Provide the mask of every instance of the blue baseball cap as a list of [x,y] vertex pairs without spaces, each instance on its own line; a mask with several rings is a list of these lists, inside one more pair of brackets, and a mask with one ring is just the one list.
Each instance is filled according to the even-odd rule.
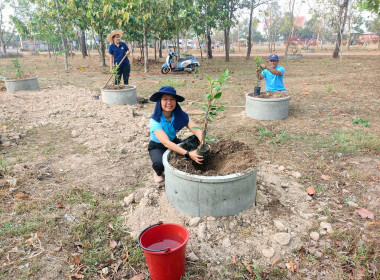
[[269,60],[278,61],[279,60],[278,55],[274,54],[270,54],[272,55],[269,55]]
[[181,96],[176,94],[176,90],[173,87],[169,86],[162,86],[159,90],[159,91],[153,94],[150,98],[151,101],[156,102],[160,99],[163,94],[168,94],[176,97],[176,100],[179,102],[181,102],[185,100],[185,98]]

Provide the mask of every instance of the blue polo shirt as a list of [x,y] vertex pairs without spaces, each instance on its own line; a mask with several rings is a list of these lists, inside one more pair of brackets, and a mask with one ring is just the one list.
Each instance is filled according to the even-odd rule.
[[[129,49],[125,43],[120,41],[119,46],[120,47],[116,46],[113,42],[109,47],[109,54],[113,55],[114,57],[114,64],[119,64],[125,55],[125,54]],[[128,57],[126,57],[123,62],[122,64],[125,65],[129,64],[129,60]]]
[[168,136],[171,142],[176,136],[176,131],[173,126],[174,116],[172,113],[172,117],[171,122],[168,121],[163,114],[164,113],[161,113],[160,122],[158,122],[155,120],[151,118],[150,121],[150,139],[155,142],[157,143],[161,143],[157,138],[154,133],[154,131],[161,130],[163,130]]
[[286,91],[285,87],[284,86],[283,79],[285,70],[284,69],[282,66],[278,66],[277,65],[276,70],[281,71],[282,74],[279,76],[273,74],[266,69],[261,72],[261,73],[265,78],[265,90],[268,91]]

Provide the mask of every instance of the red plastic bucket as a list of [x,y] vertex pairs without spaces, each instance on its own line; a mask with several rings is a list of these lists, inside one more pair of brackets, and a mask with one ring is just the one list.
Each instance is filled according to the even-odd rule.
[[186,244],[189,238],[189,233],[187,229],[181,225],[170,223],[164,224],[161,220],[160,222],[149,227],[142,231],[139,236],[138,239],[139,246],[143,249],[150,275],[152,280],[179,280],[185,271],[185,260]]

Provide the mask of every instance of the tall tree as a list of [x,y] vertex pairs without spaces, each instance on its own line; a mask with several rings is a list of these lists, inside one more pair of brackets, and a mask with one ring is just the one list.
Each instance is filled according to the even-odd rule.
[[[313,5],[309,6],[312,16],[315,21],[314,30],[316,31],[317,35],[315,49],[316,52],[321,47],[319,42],[323,43],[323,39],[325,35],[325,34],[329,33],[330,28],[328,28],[330,18],[334,18],[332,11],[334,11],[329,7],[332,5],[325,0],[315,0],[317,1],[311,3],[313,3]],[[309,4],[311,4],[310,1]]]
[[[366,26],[369,31],[374,33],[378,35],[380,39],[380,16],[380,15],[378,15],[371,20],[366,22]],[[378,49],[380,49],[380,40],[379,38],[378,41]]]
[[61,35],[62,43],[64,50],[64,60],[65,70],[68,70],[68,50],[67,39],[65,35],[64,29],[62,25],[63,25],[62,23],[63,17],[61,17],[61,7],[57,0],[55,0],[56,10],[58,18],[57,22],[58,24],[59,30]]
[[[271,2],[266,9],[263,14],[264,14],[264,23],[265,21],[264,28],[267,38],[268,51],[273,53],[275,46],[275,42],[280,31],[281,31],[281,27],[280,22],[281,18],[280,7],[277,2]],[[285,24],[285,19],[283,25],[282,23],[282,28],[286,28],[287,24]]]
[[106,33],[114,26],[110,26],[110,21],[108,15],[105,11],[106,11],[106,7],[109,2],[101,0],[87,0],[86,5],[86,12],[87,10],[86,16],[89,20],[91,30],[96,33],[98,37],[100,57],[101,63],[102,66],[106,66],[105,57],[105,41]]
[[345,0],[341,1],[337,0],[339,1],[335,3],[338,7],[337,22],[337,38],[335,48],[333,54],[333,58],[337,59],[341,50],[342,36],[343,36],[344,28],[346,23],[347,15],[349,0]]
[[261,5],[269,3],[269,0],[268,1],[264,0],[249,0],[249,8],[250,12],[249,23],[249,28],[247,42],[247,53],[246,58],[247,60],[251,57],[250,56],[252,48],[252,28],[253,26],[257,26],[258,21],[253,21],[253,15],[254,9]]
[[235,25],[237,21],[236,16],[236,12],[239,8],[243,8],[244,7],[240,1],[238,0],[218,0],[218,6],[217,8],[219,12],[218,24],[219,28],[223,30],[224,34],[225,54],[225,61],[229,63],[230,43],[230,32],[231,28]]
[[359,4],[361,8],[377,14],[380,15],[380,0],[360,0],[359,3]]
[[294,12],[295,0],[289,0],[288,4],[289,6],[289,33],[288,38],[286,44],[284,59],[287,60],[287,56],[289,47],[290,41],[293,36],[294,28]]
[[86,30],[89,30],[90,20],[87,16],[88,10],[87,5],[86,5],[84,0],[72,0],[68,2],[70,6],[70,19],[73,23],[73,24],[79,28],[78,36],[80,48],[82,55],[83,58],[86,58],[88,55],[87,51],[86,38]]

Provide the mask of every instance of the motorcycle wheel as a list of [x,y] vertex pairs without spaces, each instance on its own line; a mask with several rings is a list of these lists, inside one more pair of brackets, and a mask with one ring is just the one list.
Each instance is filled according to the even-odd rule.
[[171,68],[170,70],[170,66],[169,68],[168,66],[161,69],[162,74],[166,74],[170,72]]
[[191,68],[192,69],[191,73],[193,74],[197,74],[198,72],[198,67],[196,65],[192,65]]

